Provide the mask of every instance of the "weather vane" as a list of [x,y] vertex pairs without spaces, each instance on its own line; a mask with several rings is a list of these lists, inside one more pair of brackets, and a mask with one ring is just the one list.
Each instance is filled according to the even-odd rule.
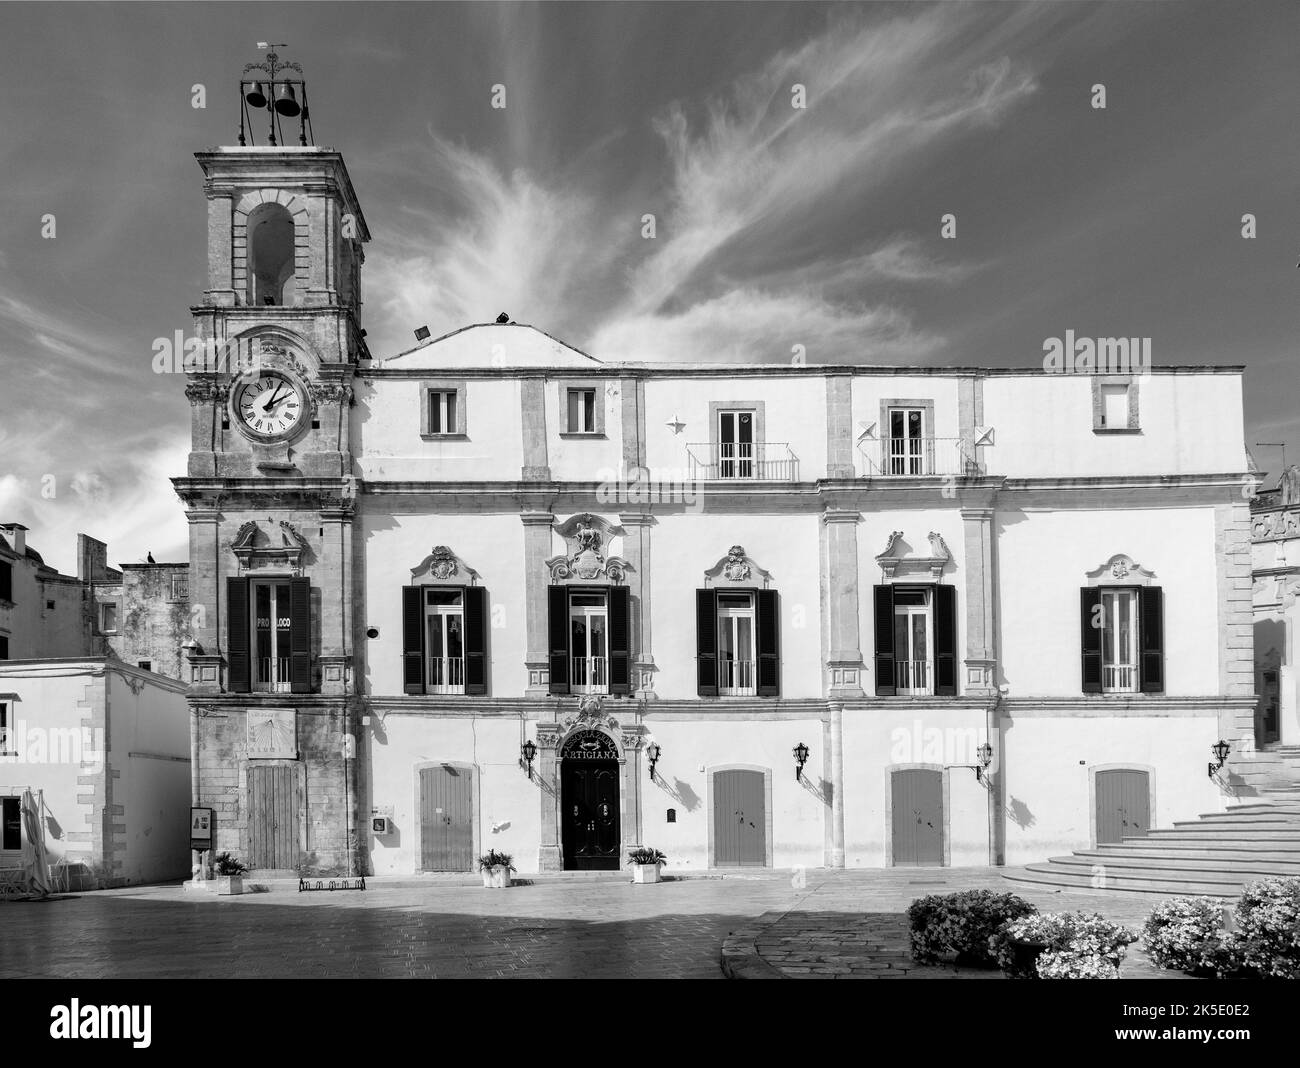
[[[283,132],[280,128],[280,119],[300,116],[299,144],[305,146],[314,141],[301,66],[296,62],[282,61],[274,49],[288,47],[282,43],[258,42],[257,48],[267,50],[265,62],[245,64],[240,84],[240,129],[238,143],[246,146],[245,127],[247,123],[249,138],[253,137],[250,108],[257,110],[265,109],[269,116],[268,144],[274,146],[283,141]],[[249,79],[248,74],[258,71],[263,72],[266,77]],[[279,77],[285,71],[297,72],[298,78]],[[297,98],[300,91],[302,99],[300,106]]]

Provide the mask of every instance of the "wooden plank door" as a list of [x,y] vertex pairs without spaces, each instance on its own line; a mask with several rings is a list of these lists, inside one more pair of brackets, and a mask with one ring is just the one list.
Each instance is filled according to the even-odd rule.
[[1096,844],[1119,843],[1126,837],[1146,835],[1150,828],[1150,804],[1149,777],[1146,771],[1130,769],[1118,769],[1097,772],[1095,777],[1096,813]]
[[300,823],[301,819],[300,793],[296,766],[290,765],[265,765],[251,764],[248,771],[249,795],[249,824],[250,866],[254,869],[297,869],[301,862]]
[[444,765],[420,769],[421,811],[421,871],[472,871],[474,866],[471,774],[468,769]]
[[929,769],[900,769],[891,773],[893,863],[897,866],[942,866],[944,862],[942,772]]
[[714,779],[715,866],[766,866],[768,858],[766,844],[765,777],[761,771],[732,769],[715,772]]

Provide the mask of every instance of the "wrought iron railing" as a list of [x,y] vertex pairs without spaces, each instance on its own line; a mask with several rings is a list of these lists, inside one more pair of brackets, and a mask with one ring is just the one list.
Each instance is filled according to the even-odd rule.
[[979,474],[979,468],[969,442],[961,438],[907,437],[888,437],[876,440],[863,440],[858,447],[864,461],[864,473],[866,477],[919,477],[953,475],[958,476]]
[[754,696],[756,691],[755,661],[749,660],[721,659],[718,664],[718,691],[720,696]]
[[897,694],[928,695],[932,693],[930,677],[930,666],[928,660],[898,660],[895,665],[895,685]]
[[715,443],[687,443],[689,480],[708,480],[798,481],[798,458],[786,443]]
[[252,689],[261,692],[291,692],[290,659],[286,657],[275,658],[257,657],[257,670]]
[[604,694],[608,692],[607,657],[572,657],[571,661],[570,692],[577,694]]
[[464,693],[464,659],[457,657],[431,657],[428,661],[428,692],[438,694],[457,694]]
[[1103,692],[1134,692],[1136,688],[1137,674],[1135,666],[1126,664],[1105,664],[1103,668]]

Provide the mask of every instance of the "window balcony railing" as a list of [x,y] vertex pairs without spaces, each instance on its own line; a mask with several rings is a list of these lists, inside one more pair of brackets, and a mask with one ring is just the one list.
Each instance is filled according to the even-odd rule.
[[720,696],[756,696],[755,662],[751,660],[729,660],[723,659],[718,662],[718,691]]
[[252,687],[256,692],[291,693],[290,658],[258,658],[256,676]]
[[740,479],[758,481],[798,481],[798,459],[786,443],[701,443],[687,444],[688,466],[688,478],[692,481],[704,481]]
[[577,694],[606,694],[608,690],[607,658],[603,657],[571,657],[570,692]]
[[859,451],[863,457],[865,477],[919,477],[953,475],[958,476],[979,474],[979,467],[972,454],[969,442],[959,438],[887,438],[863,441],[859,445]]
[[1136,691],[1137,672],[1135,665],[1105,664],[1103,668],[1103,691],[1123,693]]
[[895,687],[898,695],[931,695],[930,663],[926,660],[898,660],[895,665]]
[[465,693],[464,682],[464,659],[457,657],[431,657],[428,661],[428,687],[427,692],[435,694],[461,694]]

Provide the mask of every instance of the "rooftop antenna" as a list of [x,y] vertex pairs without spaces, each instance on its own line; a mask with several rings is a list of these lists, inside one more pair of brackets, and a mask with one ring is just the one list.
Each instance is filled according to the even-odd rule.
[[[302,68],[297,62],[282,61],[274,49],[288,47],[282,43],[258,42],[257,47],[267,52],[265,62],[245,64],[240,84],[240,129],[238,143],[242,146],[246,145],[245,128],[247,122],[248,138],[254,137],[249,109],[267,111],[269,118],[268,142],[271,147],[284,141],[279,119],[298,116],[300,120],[299,144],[305,146],[314,141],[307,100],[305,81],[301,78]],[[266,78],[248,78],[249,73],[258,71],[263,72]],[[286,71],[296,72],[300,77],[280,77]]]

